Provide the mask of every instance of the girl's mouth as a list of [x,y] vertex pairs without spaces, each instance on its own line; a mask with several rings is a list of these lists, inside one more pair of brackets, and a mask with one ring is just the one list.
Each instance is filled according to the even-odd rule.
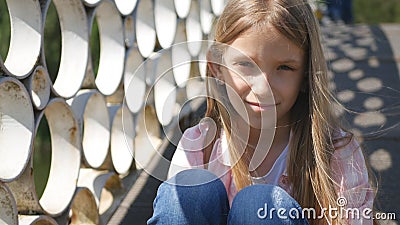
[[275,106],[279,104],[261,104],[257,102],[252,102],[244,101],[248,104],[253,108],[255,108],[257,110],[269,110],[275,107],[277,107]]

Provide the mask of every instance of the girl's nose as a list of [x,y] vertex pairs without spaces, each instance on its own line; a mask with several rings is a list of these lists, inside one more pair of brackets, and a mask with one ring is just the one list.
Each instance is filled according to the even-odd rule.
[[272,96],[272,91],[271,86],[268,80],[268,75],[267,75],[263,72],[256,76],[251,77],[248,81],[253,93],[259,98],[266,98],[270,96]]

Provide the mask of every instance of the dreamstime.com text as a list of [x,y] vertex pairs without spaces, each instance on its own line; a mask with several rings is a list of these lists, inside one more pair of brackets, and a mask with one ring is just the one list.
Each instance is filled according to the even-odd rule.
[[322,208],[319,213],[313,208],[274,208],[275,207],[269,208],[266,202],[263,207],[261,207],[257,210],[257,214],[258,218],[263,219],[270,219],[277,218],[285,220],[286,219],[322,219],[325,215],[332,219],[340,218],[355,220],[361,220],[359,219],[368,220],[374,219],[379,220],[396,220],[396,213],[388,213],[376,212],[375,214],[371,208],[365,208],[361,209],[357,208],[349,208],[345,207],[347,204],[347,200],[343,197],[339,197],[337,200],[337,207]]

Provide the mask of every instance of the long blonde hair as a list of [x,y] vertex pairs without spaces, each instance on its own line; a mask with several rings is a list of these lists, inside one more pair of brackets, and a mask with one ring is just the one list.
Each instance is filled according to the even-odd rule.
[[[287,173],[292,186],[292,195],[302,207],[314,207],[318,212],[323,208],[336,205],[337,196],[334,185],[339,185],[332,179],[330,161],[335,150],[333,136],[339,129],[343,129],[333,112],[332,105],[334,98],[328,88],[327,67],[320,41],[319,25],[313,14],[312,10],[306,0],[230,0],[226,6],[224,11],[218,20],[215,27],[215,42],[227,43],[232,41],[245,31],[256,26],[261,29],[267,23],[272,24],[280,33],[304,50],[308,65],[305,70],[304,90],[300,93],[292,109],[293,121],[298,121],[291,126],[292,134],[287,162]],[[238,159],[237,163],[232,168],[234,181],[238,191],[251,184],[248,174],[248,162],[246,157],[239,157],[243,155],[233,145],[229,145],[229,150],[233,160]],[[207,97],[206,117],[210,117],[216,122],[218,130],[224,129],[228,140],[231,136],[231,126],[228,121],[226,110],[213,97]],[[207,89],[210,93],[217,88],[213,79],[208,79]],[[345,222],[338,218],[333,221],[327,218],[331,224],[341,224]],[[322,224],[326,223],[325,219],[317,221],[309,221],[313,224]],[[207,70],[207,76],[212,77],[211,71]]]

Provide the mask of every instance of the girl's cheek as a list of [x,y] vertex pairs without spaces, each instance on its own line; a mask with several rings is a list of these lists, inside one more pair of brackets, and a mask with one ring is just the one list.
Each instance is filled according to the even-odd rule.
[[237,76],[233,76],[231,77],[232,79],[232,84],[233,88],[237,91],[241,91],[240,92],[244,91],[249,88],[249,87],[246,81],[244,81],[241,77]]

